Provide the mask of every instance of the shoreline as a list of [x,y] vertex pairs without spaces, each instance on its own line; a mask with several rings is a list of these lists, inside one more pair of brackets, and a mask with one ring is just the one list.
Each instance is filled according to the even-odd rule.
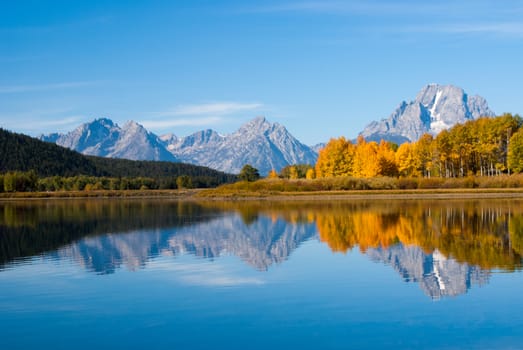
[[296,201],[319,200],[361,200],[428,199],[432,200],[459,199],[523,199],[523,188],[489,188],[477,189],[452,189],[378,190],[363,190],[300,192],[282,192],[260,193],[239,191],[219,194],[213,194],[211,189],[172,190],[98,191],[25,192],[5,193],[0,193],[0,201],[70,199],[166,199],[200,201]]

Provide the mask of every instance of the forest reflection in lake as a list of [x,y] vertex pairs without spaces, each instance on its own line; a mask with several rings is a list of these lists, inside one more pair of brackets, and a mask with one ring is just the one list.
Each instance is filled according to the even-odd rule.
[[426,293],[434,298],[465,293],[472,283],[485,284],[491,269],[512,271],[521,269],[523,250],[523,207],[518,200],[479,201],[341,201],[313,203],[291,202],[207,202],[88,200],[90,201],[8,202],[0,203],[0,267],[15,263],[19,259],[37,255],[46,255],[61,259],[72,259],[89,270],[103,274],[112,273],[123,264],[132,270],[145,267],[148,260],[160,255],[188,253],[205,258],[214,258],[224,254],[233,254],[258,270],[267,270],[272,264],[284,262],[301,243],[317,237],[333,251],[345,253],[356,248],[373,260],[383,262],[394,267],[406,281],[420,282]]
[[[214,347],[245,348],[245,341],[257,339],[247,347],[263,349],[277,342],[279,347],[330,348],[420,347],[425,348],[458,347],[475,348],[513,346],[523,340],[519,330],[523,323],[519,293],[523,285],[521,273],[523,249],[523,202],[518,200],[421,201],[417,200],[365,201],[301,201],[189,202],[169,200],[96,200],[0,202],[0,335],[8,348],[33,348],[42,344],[56,348],[69,348],[69,342],[55,343],[56,337],[67,337],[80,349],[105,344],[110,329],[116,345],[142,349],[151,337],[159,340],[157,348],[203,348]],[[193,340],[204,333],[210,336],[197,345]]]

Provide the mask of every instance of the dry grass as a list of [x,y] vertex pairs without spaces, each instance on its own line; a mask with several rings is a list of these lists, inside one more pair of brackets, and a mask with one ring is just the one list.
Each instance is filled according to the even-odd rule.
[[106,190],[84,191],[30,192],[0,193],[0,199],[61,198],[127,198],[164,197],[185,199],[192,198],[227,199],[258,198],[306,199],[311,198],[340,198],[347,195],[353,198],[370,196],[377,198],[407,197],[412,198],[428,197],[433,198],[447,198],[451,196],[492,196],[496,194],[502,194],[506,196],[521,196],[523,192],[523,175],[506,175],[497,177],[473,177],[445,179],[441,178],[397,178],[381,177],[365,179],[348,177],[330,178],[309,180],[301,179],[296,180],[282,179],[265,179],[254,182],[239,182],[218,187],[213,189],[197,190]]
[[214,197],[227,198],[289,196],[326,195],[330,196],[345,195],[349,193],[362,195],[371,194],[425,194],[458,193],[494,193],[502,189],[506,192],[519,193],[523,192],[523,175],[513,175],[511,176],[452,178],[448,179],[440,178],[391,178],[387,177],[367,178],[361,178],[343,177],[308,180],[270,179],[265,179],[254,182],[239,182],[201,191],[197,196],[210,198]]
[[97,190],[93,191],[67,191],[45,192],[22,192],[0,193],[0,200],[14,199],[65,198],[135,198],[158,197],[165,197],[188,198],[193,196],[199,190]]

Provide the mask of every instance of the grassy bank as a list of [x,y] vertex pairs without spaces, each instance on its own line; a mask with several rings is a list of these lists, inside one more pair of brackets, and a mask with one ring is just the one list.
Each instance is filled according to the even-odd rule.
[[433,199],[462,198],[523,197],[523,175],[494,177],[474,177],[445,179],[441,178],[391,178],[387,177],[371,178],[358,178],[344,177],[307,180],[303,179],[296,180],[284,179],[265,179],[253,182],[239,182],[222,186],[212,189],[175,190],[109,190],[75,191],[23,192],[0,193],[0,200],[40,198],[135,198],[160,197],[180,199],[225,199],[259,198],[282,199],[310,199],[319,198],[326,199],[359,198],[364,199],[370,196],[375,199],[400,198],[429,198]]
[[193,197],[199,190],[97,190],[95,191],[64,191],[42,192],[20,192],[0,193],[0,200],[19,199],[71,198],[150,198],[159,197],[176,198],[180,198],[180,199]]
[[357,178],[347,177],[316,179],[311,180],[269,179],[260,180],[255,182],[239,182],[221,186],[217,188],[205,190],[198,193],[198,197],[205,197],[209,198],[216,197],[226,198],[247,197],[299,196],[337,196],[350,194],[355,195],[377,195],[381,194],[388,195],[394,194],[413,195],[418,195],[452,193],[469,193],[473,194],[486,193],[523,193],[523,176],[519,175],[511,176],[452,178],[447,179],[441,178],[392,178],[388,177],[370,178]]

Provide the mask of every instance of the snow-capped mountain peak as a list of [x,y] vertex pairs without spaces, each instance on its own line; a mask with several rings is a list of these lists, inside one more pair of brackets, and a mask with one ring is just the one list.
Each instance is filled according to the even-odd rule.
[[479,96],[468,96],[461,88],[451,85],[428,84],[420,90],[415,99],[408,103],[403,101],[395,111],[386,119],[369,124],[361,133],[366,139],[375,140],[384,139],[401,143],[407,141],[416,141],[425,133],[430,133],[434,135],[459,123],[485,116],[495,116],[494,112],[489,108],[485,99]]
[[43,135],[41,139],[45,141],[54,142],[61,146],[72,149],[84,154],[91,155],[115,158],[122,158],[138,160],[157,160],[176,161],[176,158],[164,148],[162,141],[155,135],[149,132],[141,125],[133,121],[129,121],[122,127],[107,118],[101,118],[89,123],[85,123],[69,133],[59,135],[53,134],[48,137]]
[[268,174],[273,168],[278,171],[289,164],[314,164],[318,154],[309,147],[302,144],[289,133],[285,127],[277,123],[271,123],[263,117],[258,117],[244,124],[235,132],[229,135],[221,135],[210,129],[199,131],[188,136],[179,138],[173,134],[167,134],[160,137],[148,131],[141,125],[133,121],[126,122],[121,128],[108,119],[98,119],[90,123],[85,124],[65,135],[52,134],[41,139],[74,149],[82,153],[101,156],[139,160],[149,160],[180,161],[193,164],[206,166],[229,173],[239,173],[244,164],[249,164],[257,168],[262,175]]
[[204,130],[179,139],[167,146],[170,151],[183,161],[207,166],[215,169],[234,173],[238,173],[245,164],[249,164],[257,168],[263,175],[267,174],[273,169],[278,171],[285,166],[292,164],[315,164],[317,153],[294,138],[284,127],[277,123],[271,123],[264,117],[257,117],[244,124],[234,133],[223,136],[212,130]]

